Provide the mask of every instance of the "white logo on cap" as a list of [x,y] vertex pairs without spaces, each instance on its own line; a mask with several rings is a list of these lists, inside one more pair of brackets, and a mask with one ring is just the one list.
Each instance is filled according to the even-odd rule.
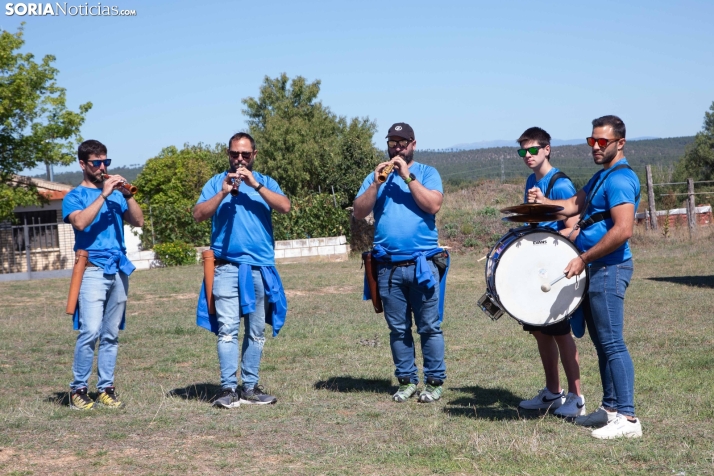
[[395,129],[395,131],[400,131],[402,130],[402,126],[396,126]]

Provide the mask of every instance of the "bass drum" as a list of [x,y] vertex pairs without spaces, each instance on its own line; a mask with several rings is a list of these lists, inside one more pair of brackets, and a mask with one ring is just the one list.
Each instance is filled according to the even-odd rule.
[[494,318],[493,305],[506,312],[520,323],[541,326],[553,324],[568,318],[578,307],[586,295],[588,284],[588,267],[579,275],[569,279],[564,278],[552,285],[549,292],[544,292],[541,287],[548,284],[561,275],[569,262],[580,254],[576,247],[565,237],[550,229],[528,226],[511,230],[499,240],[489,253],[485,272],[486,276],[487,293],[479,302],[483,310]]

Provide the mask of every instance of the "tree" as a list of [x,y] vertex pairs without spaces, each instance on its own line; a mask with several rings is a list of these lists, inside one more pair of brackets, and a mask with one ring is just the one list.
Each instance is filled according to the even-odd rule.
[[287,195],[299,197],[319,191],[331,191],[331,187],[343,195],[343,206],[351,203],[362,181],[384,157],[383,153],[373,145],[372,138],[376,130],[376,123],[366,118],[362,119],[354,118],[348,121],[345,117],[335,115],[317,99],[320,89],[320,80],[309,83],[301,76],[295,77],[291,82],[285,73],[274,80],[266,76],[258,98],[249,97],[241,100],[246,107],[243,112],[248,118],[249,132],[256,140],[259,153],[255,169],[275,178]]
[[710,112],[705,112],[703,128],[695,137],[694,143],[687,147],[682,162],[683,167],[688,175],[696,180],[714,180],[714,101],[710,107]]
[[17,206],[42,203],[43,199],[35,190],[9,184],[11,176],[41,163],[56,164],[69,164],[76,159],[76,148],[81,139],[79,131],[92,104],[88,102],[79,106],[79,113],[67,110],[65,89],[58,86],[55,81],[58,70],[51,66],[56,57],[47,54],[40,63],[35,62],[32,53],[19,53],[24,43],[22,26],[15,34],[3,30],[0,34],[0,201],[0,221],[11,218],[13,209]]
[[195,204],[205,183],[214,175],[228,168],[228,160],[224,145],[217,144],[212,148],[203,144],[193,146],[186,144],[180,151],[174,146],[164,148],[156,157],[149,159],[134,183],[138,188],[136,199],[143,211],[146,218],[142,233],[142,244],[145,249],[151,249],[154,239],[157,244],[180,241],[203,247],[210,244],[211,220],[195,224],[192,214],[192,208]]

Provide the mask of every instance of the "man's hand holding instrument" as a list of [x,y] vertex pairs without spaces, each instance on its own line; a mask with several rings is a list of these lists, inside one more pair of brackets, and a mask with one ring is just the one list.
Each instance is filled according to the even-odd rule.
[[[110,175],[103,173],[99,176],[104,182],[102,195],[107,196],[114,190],[118,190],[125,196],[136,194],[138,190],[137,187],[129,183],[122,177],[118,175]],[[109,190],[105,189],[109,188]]]

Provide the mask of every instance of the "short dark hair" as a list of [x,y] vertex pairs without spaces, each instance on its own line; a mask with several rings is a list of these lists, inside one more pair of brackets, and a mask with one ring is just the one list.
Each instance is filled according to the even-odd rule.
[[86,140],[79,145],[78,150],[78,159],[81,161],[88,162],[90,155],[101,156],[107,154],[107,149],[105,145],[100,142],[96,140]]
[[239,132],[235,134],[229,139],[228,146],[229,150],[233,141],[240,140],[245,138],[249,140],[251,144],[252,150],[252,151],[256,151],[256,146],[254,138],[249,134],[244,132]]
[[626,128],[624,122],[618,116],[612,115],[606,115],[593,120],[592,123],[593,128],[610,126],[613,130],[616,139],[626,138]]
[[[525,142],[535,141],[542,147],[550,146],[551,136],[543,129],[539,127],[532,127],[525,130],[517,140],[518,143],[522,145]],[[550,160],[550,154],[548,154],[547,159]]]

